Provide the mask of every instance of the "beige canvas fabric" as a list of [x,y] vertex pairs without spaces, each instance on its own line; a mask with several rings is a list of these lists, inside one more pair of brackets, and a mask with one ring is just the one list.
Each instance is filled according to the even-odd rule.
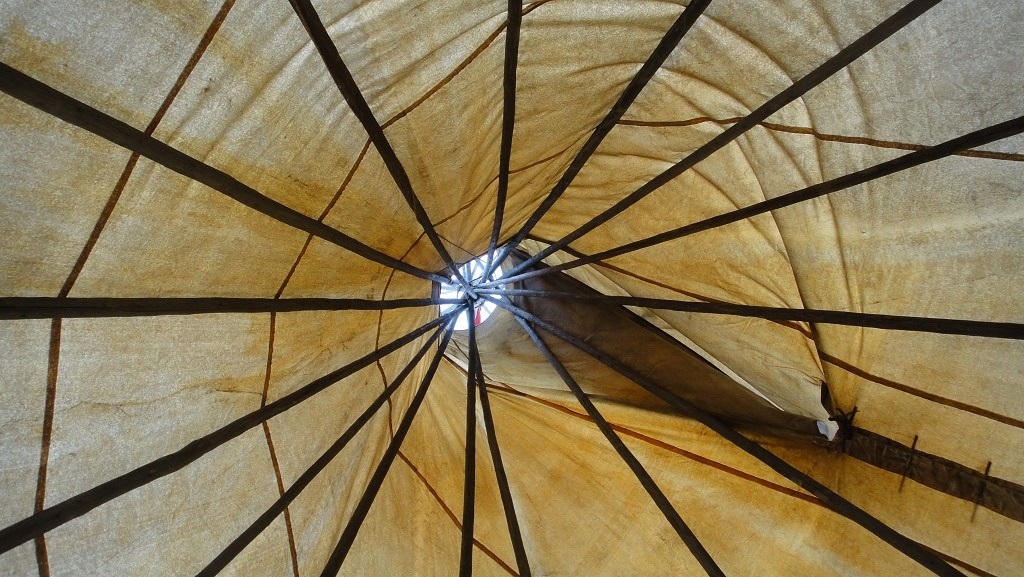
[[[445,267],[292,9],[285,0],[100,1],[0,0],[0,62],[231,176],[260,193],[394,258],[433,273]],[[438,318],[437,306],[382,311],[229,313],[118,318],[0,320],[0,524],[3,528],[163,456]],[[1024,323],[1024,137],[1019,135],[832,194],[566,273],[603,294]],[[0,297],[430,298],[433,282],[393,270],[236,202],[218,191],[4,93],[0,100]],[[705,160],[544,262],[559,264],[831,179],[1024,114],[1024,3],[1002,0],[944,0],[873,49]],[[856,425],[922,451],[1024,485],[1024,344],[1017,340],[633,309],[742,387],[793,415],[826,421],[821,382],[843,412],[857,408]],[[502,119],[506,3],[493,1],[315,0],[314,5],[448,251],[461,263],[486,252],[496,208]],[[906,2],[713,1],[520,249],[535,255],[656,176],[885,20]],[[411,360],[426,335],[167,476],[138,488],[1,555],[2,575],[194,575],[276,500]],[[495,424],[531,567],[535,575],[703,575],[702,568],[556,375],[521,334],[482,348]],[[602,397],[599,406],[727,575],[928,575],[925,569],[697,422]],[[519,231],[686,5],[654,0],[539,0],[523,4],[513,142],[502,241]],[[450,575],[459,571],[465,442],[465,354],[453,351],[444,359],[341,572],[348,575]],[[825,447],[822,440],[778,437],[746,431],[800,469],[969,575],[1010,577],[1024,573],[1024,524]],[[431,363],[432,347],[396,394],[308,488],[222,572],[228,575],[319,575]],[[518,575],[482,423],[478,420],[474,574]],[[633,386],[596,368],[579,378],[589,389]]]

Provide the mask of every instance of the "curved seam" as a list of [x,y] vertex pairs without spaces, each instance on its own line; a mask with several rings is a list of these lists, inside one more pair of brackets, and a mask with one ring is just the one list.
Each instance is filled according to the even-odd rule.
[[[684,457],[690,460],[716,469],[744,480],[749,481],[778,492],[793,496],[814,504],[825,506],[822,502],[812,495],[803,492],[757,476],[747,472],[678,447],[660,439],[646,435],[622,425],[608,421],[613,430],[652,446],[660,448]],[[496,391],[505,392],[525,399],[584,421],[594,422],[588,415],[556,402],[547,400],[513,388],[507,385],[499,386],[492,384],[487,384],[488,388]]]
[[[770,216],[781,241],[801,306],[806,308],[807,304],[804,294],[804,288],[797,273],[784,233],[773,210],[768,212]],[[822,383],[827,381],[823,364],[820,356],[821,346],[820,337],[813,323],[807,323],[810,345],[809,350],[819,372],[818,377]],[[811,180],[782,142],[772,130],[766,130],[769,136],[801,177],[806,187]],[[823,182],[823,157],[819,141],[815,140],[815,151],[818,173],[816,181]],[[760,184],[760,180],[751,163],[747,160],[751,171]],[[767,196],[761,186],[762,196],[767,201]],[[803,98],[797,100],[800,104],[804,104]],[[823,407],[827,412],[830,407]],[[805,112],[807,112],[806,105],[804,105]]]
[[[266,407],[271,380],[276,328],[276,313],[271,311],[268,338],[268,349],[263,391],[262,391],[260,408]],[[283,479],[268,421],[263,421],[262,426],[265,436],[280,498],[284,496],[285,491]],[[297,553],[289,507],[284,509],[284,518],[293,572],[293,577],[299,577]]]
[[[62,322],[60,318],[55,318],[51,324],[44,416],[41,437],[40,460],[34,506],[36,514],[44,508],[45,500],[49,453],[53,427]],[[67,297],[71,291],[101,235],[139,159],[139,155],[132,152],[87,240],[59,292],[58,297]],[[145,129],[145,134],[152,135],[187,79],[207,49],[236,0],[225,0],[165,98]],[[37,560],[37,568],[41,577],[49,577],[50,571],[45,533],[34,540]]]
[[[34,513],[38,513],[45,508],[45,503],[48,469],[49,454],[51,446],[58,378],[60,348],[62,329],[62,318],[56,318],[51,321],[49,343],[43,424],[41,433],[40,454],[34,505]],[[40,577],[50,577],[50,571],[45,533],[34,539],[37,564]]]
[[[140,157],[138,153],[132,153],[129,158],[84,246],[59,292],[58,297],[67,297],[71,291],[113,213],[126,185],[134,171]],[[178,94],[213,40],[234,4],[236,0],[225,0],[179,75],[144,131],[147,136],[152,136]]]
[[[389,435],[392,441],[394,437],[393,412],[393,408],[392,395],[387,396],[388,416],[388,423]],[[385,311],[381,310],[378,314],[378,318],[375,341],[375,350],[379,350],[382,331],[383,316]],[[385,300],[397,270],[392,269],[385,284],[380,300]],[[422,231],[416,242],[411,245],[401,257],[400,260],[404,260],[417,244],[427,234]],[[385,372],[379,359],[376,363],[383,380],[383,386],[386,390],[388,384],[385,376]]]
[[[420,481],[435,500],[441,507],[457,528],[461,531],[462,527],[461,522],[447,504],[414,464],[408,458],[400,449],[397,456],[407,465]],[[519,574],[488,547],[474,537],[473,542],[474,546],[493,560],[507,572],[515,577],[519,577]]]
[[[724,301],[682,289],[638,274],[604,262],[599,261],[587,266],[596,265],[614,272],[622,274],[651,285],[671,291],[700,301],[723,304],[729,304]],[[793,321],[782,321],[771,319],[760,319],[798,331],[806,337],[811,338],[809,331],[802,327],[800,323]],[[564,247],[563,251],[576,258],[587,256],[569,247]],[[535,240],[547,244],[553,242],[533,235],[529,235]]]
[[[475,50],[444,78],[406,108],[385,122],[381,126],[382,130],[386,129],[393,124],[410,113],[439,91],[467,67],[485,50],[490,46],[507,25],[505,21]],[[318,220],[322,222],[333,208],[347,184],[353,177],[370,144],[369,138],[364,145],[363,150],[343,182],[334,198],[327,206]],[[278,299],[306,251],[312,236],[311,234],[285,279],[278,293]],[[552,0],[539,0],[523,9],[524,16]],[[510,174],[542,163],[563,153],[564,150],[552,156],[515,170],[510,170]],[[438,222],[435,226],[453,218],[454,214]],[[418,243],[419,239],[413,243],[413,247]],[[479,196],[486,191],[486,186]]]
[[[810,127],[802,127],[762,121],[758,124],[769,130],[773,131],[812,136],[817,139],[824,141],[862,145],[880,148],[914,151],[927,150],[928,145],[898,141],[884,140],[860,136],[852,136],[820,132]],[[657,128],[666,127],[683,127],[706,123],[713,123],[723,125],[736,123],[741,119],[736,117],[721,120],[703,116],[677,121],[662,121],[620,120],[618,124],[624,126]],[[1018,162],[1024,162],[1024,154],[1010,153],[983,150],[969,149],[952,154],[956,156]]]
[[[616,431],[650,445],[690,459],[696,462],[735,476],[743,480],[757,484],[781,494],[800,499],[811,504],[817,505],[827,510],[832,511],[829,507],[812,495],[807,494],[784,486],[685,450],[664,441],[643,434],[623,426],[609,422],[610,426]],[[562,405],[524,393],[507,386],[487,385],[489,388],[529,399],[549,408],[560,411],[585,421],[593,422],[588,415],[582,414]],[[918,544],[948,561],[968,569],[985,577],[996,577],[959,559],[918,543]]]
[[738,39],[743,43],[753,48],[755,51],[774,64],[777,68],[789,81],[790,86],[796,82],[796,81],[788,71],[782,65],[781,61],[776,58],[761,46],[748,37],[741,34],[736,30],[728,26],[722,21],[710,16],[704,15],[708,22],[719,27],[726,37],[730,35]]
[[[473,198],[462,205],[456,211],[433,224],[438,227],[452,220],[469,209],[481,199],[491,185],[499,178],[496,174],[492,179],[485,184],[480,191]],[[549,156],[519,168],[509,170],[510,175],[516,173],[538,166],[554,159],[564,154],[573,146],[575,142],[564,149]]]
[[[361,151],[332,199],[321,213],[317,220],[322,223],[329,213],[334,207],[353,178],[364,157],[368,150],[371,141],[368,138]],[[280,298],[285,290],[306,252],[312,240],[314,235],[309,234],[305,242],[288,273],[287,273],[274,298]]]
[[[974,414],[981,417],[1024,429],[1024,421],[1020,420],[965,403],[926,392],[908,385],[873,375],[856,366],[841,360],[820,349],[818,353],[820,360],[848,371],[865,379],[926,400]],[[699,300],[715,303],[725,303],[722,301],[680,289],[605,263],[599,262],[593,264],[651,285]],[[799,332],[809,339],[814,339],[814,334],[795,322],[761,319]],[[586,256],[576,251],[563,249],[567,253],[576,257]],[[534,240],[545,243],[551,242],[531,235]]]
[[868,372],[852,364],[831,355],[822,350],[818,352],[823,361],[867,381],[920,398],[924,400],[969,413],[1020,429],[1024,429],[1024,421],[979,407],[924,391],[915,388]]
[[[484,51],[493,44],[496,39],[507,26],[507,19],[466,58],[461,62],[445,77],[407,107],[382,124],[380,128],[385,129],[406,116],[450,82],[480,55]],[[523,9],[522,14],[524,16],[552,0],[540,0],[529,5]]]

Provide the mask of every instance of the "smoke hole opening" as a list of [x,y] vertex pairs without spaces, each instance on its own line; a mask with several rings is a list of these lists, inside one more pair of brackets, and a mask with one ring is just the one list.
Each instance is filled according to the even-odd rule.
[[[491,274],[485,278],[485,274],[488,263],[488,255],[483,255],[460,266],[459,271],[471,286],[474,286],[499,279],[503,273],[500,266],[496,266]],[[469,319],[471,315],[475,326],[479,326],[487,320],[497,308],[497,304],[482,298],[478,298],[473,301],[472,312],[468,315],[464,313],[458,315],[454,327],[454,331],[464,331],[469,329]],[[449,283],[441,283],[439,297],[443,299],[456,299],[463,300],[467,298],[465,287],[452,275]],[[455,304],[440,305],[440,314],[444,314],[459,305]],[[501,295],[491,295],[495,299],[501,299]],[[490,255],[494,258],[498,255]]]

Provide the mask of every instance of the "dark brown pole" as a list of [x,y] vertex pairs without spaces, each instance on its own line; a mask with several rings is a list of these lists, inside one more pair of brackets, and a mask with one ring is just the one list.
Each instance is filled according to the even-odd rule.
[[415,193],[408,175],[341,56],[310,0],[288,0],[301,21],[345,101],[361,123],[381,157],[391,176],[432,244],[457,280],[462,284],[469,294],[474,294],[438,235],[433,224]]
[[604,139],[611,131],[675,48],[708,6],[711,0],[691,0],[666,33],[604,118],[595,129],[541,205],[537,208],[524,225],[514,236],[494,262],[499,263],[515,248],[522,242],[533,228],[563,194]]
[[306,232],[375,262],[418,277],[439,282],[449,282],[445,277],[425,271],[374,249],[341,232],[278,202],[262,194],[225,173],[183,153],[145,133],[90,106],[58,91],[5,64],[0,62],[0,90],[27,104],[145,157],[177,173],[203,184],[240,203],[282,223]]
[[425,396],[451,337],[451,331],[449,327],[413,399],[382,458],[375,470],[367,486],[322,572],[320,577],[332,577],[336,576],[352,546],[359,531],[392,464],[398,453]]
[[967,577],[932,552],[914,541],[909,539],[753,441],[745,437],[717,418],[699,409],[673,393],[591,346],[582,339],[563,330],[502,299],[484,298],[497,304],[522,319],[542,328],[546,331],[573,345],[665,401],[682,414],[705,425],[733,444],[818,498],[825,505],[837,513],[860,525],[882,540],[935,574],[944,577]]
[[203,569],[198,573],[196,577],[211,577],[219,573],[281,514],[333,460],[363,428],[406,379],[445,329],[441,327],[436,331],[392,382],[353,422],[333,444],[254,522]]
[[709,553],[681,518],[671,503],[636,457],[632,453],[603,417],[594,404],[534,329],[522,317],[515,317],[573,394],[602,433],[631,470],[681,539],[710,577],[724,577],[724,573],[717,565]]
[[500,264],[494,257],[501,230],[507,195],[510,166],[510,160],[514,130],[516,106],[516,86],[519,44],[522,15],[522,0],[508,0],[505,36],[505,46],[503,80],[503,111],[495,217],[489,242],[488,255],[483,280],[489,278],[494,268]]
[[507,283],[532,278],[605,260],[743,220],[820,197],[956,154],[965,150],[988,144],[1024,132],[1024,117],[1019,117],[972,132],[937,145],[909,153],[891,160],[774,198],[712,217],[617,247],[579,258],[569,262],[509,276],[500,282]]
[[511,276],[522,271],[585,235],[624,211],[729,143],[791,102],[795,100],[898,31],[937,4],[941,0],[911,0],[908,4],[818,67],[729,128],[632,193],[558,241],[511,270],[507,276]]
[[437,298],[377,300],[332,298],[303,298],[283,299],[261,298],[85,298],[33,297],[1,297],[0,302],[0,320],[17,319],[139,317],[170,315],[190,315],[214,313],[276,313],[306,311],[380,310],[462,303],[462,299],[441,299]]
[[493,420],[486,383],[482,368],[482,362],[479,355],[479,347],[474,349],[476,356],[477,381],[479,389],[482,415],[488,444],[509,533],[520,577],[531,577],[532,573],[528,561],[517,516],[506,473],[500,451]]
[[475,330],[475,306],[469,306],[466,310],[468,325],[469,355],[466,388],[465,450],[464,469],[464,483],[459,576],[464,577],[472,577],[473,543],[475,515],[476,462],[476,391],[474,385],[478,368],[476,362],[478,357]]
[[594,294],[583,294],[513,289],[499,290],[479,289],[481,295],[495,295],[548,298],[601,303],[618,306],[633,306],[653,309],[759,318],[775,321],[790,321],[829,324],[897,330],[1024,340],[1024,324],[1014,323],[906,316],[828,310],[769,307],[714,302],[692,301]]
[[0,553],[6,552],[131,491],[177,471],[238,436],[296,405],[413,341],[420,336],[445,323],[462,311],[460,307],[414,330],[408,334],[328,374],[257,410],[238,418],[224,426],[192,442],[175,452],[159,458],[75,496],[40,511],[20,521],[0,530]]

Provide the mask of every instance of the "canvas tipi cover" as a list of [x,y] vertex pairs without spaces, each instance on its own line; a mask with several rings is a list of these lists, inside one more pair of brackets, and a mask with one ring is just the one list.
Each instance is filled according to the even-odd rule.
[[731,576],[1022,575],[1024,565],[1024,4],[1016,0],[689,0],[414,1],[410,0],[0,0],[0,575],[727,575]]

